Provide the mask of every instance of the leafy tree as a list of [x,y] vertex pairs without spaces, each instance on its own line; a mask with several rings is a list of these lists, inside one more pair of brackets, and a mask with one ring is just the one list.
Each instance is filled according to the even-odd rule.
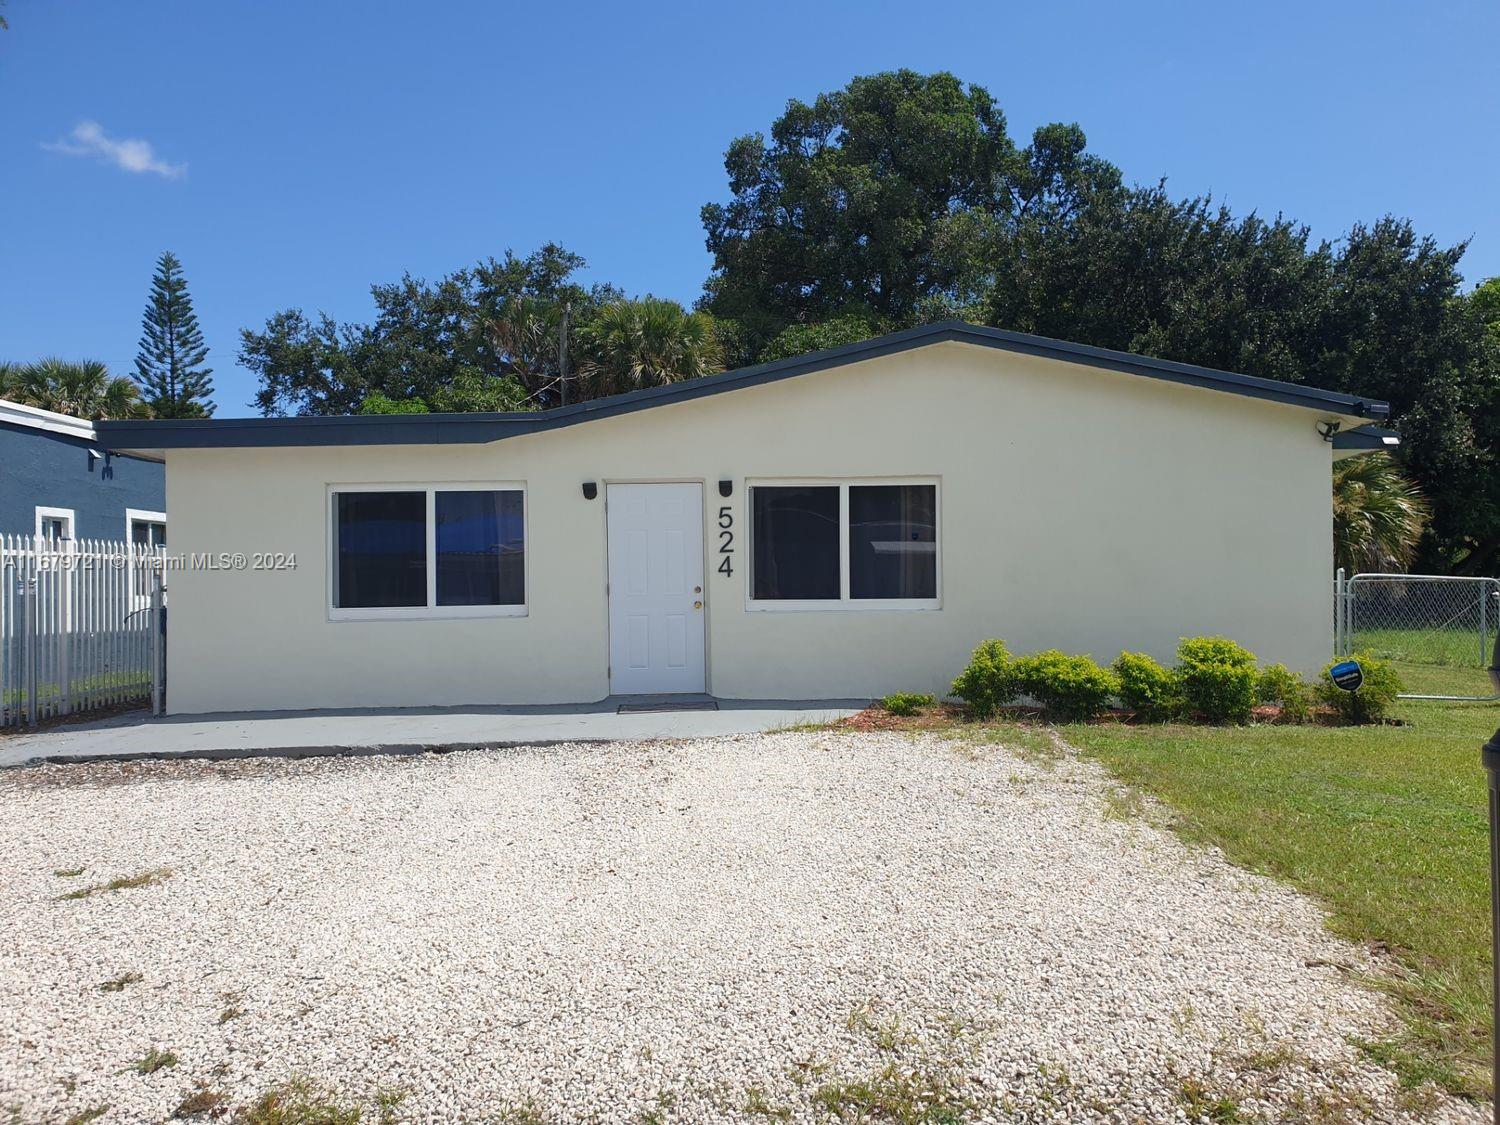
[[149,407],[142,402],[136,385],[128,376],[111,376],[104,362],[93,360],[73,362],[49,356],[30,364],[0,364],[0,397],[63,414],[93,420],[145,417],[150,415]]
[[203,365],[208,353],[178,259],[169,250],[159,257],[143,322],[143,331],[136,360],[136,378],[154,415],[161,418],[207,417],[213,413],[211,370]]
[[1468,298],[1473,313],[1484,327],[1487,336],[1500,346],[1500,277],[1495,277],[1486,280],[1475,288]]
[[1378,452],[1343,459],[1335,463],[1333,474],[1333,522],[1335,565],[1352,574],[1363,572],[1402,571],[1413,559],[1431,513],[1428,502],[1388,455]]
[[819,322],[860,308],[897,326],[937,318],[979,305],[993,278],[994,247],[1020,214],[1044,210],[1065,215],[1081,195],[1119,182],[1115,168],[1084,153],[1084,135],[1075,125],[1039,128],[1029,149],[1018,151],[989,92],[946,73],[926,75],[904,70],[856,78],[842,90],[818,96],[811,105],[793,100],[772,126],[770,143],[759,133],[734,140],[724,158],[732,199],[701,209],[715,271],[707,283],[704,307],[716,315],[741,321],[752,354],[788,325]]
[[722,352],[711,317],[704,313],[688,313],[677,302],[650,297],[613,302],[600,309],[584,333],[581,341],[587,355],[583,368],[585,378],[594,395],[599,396],[633,390],[711,374],[722,370]]
[[1001,327],[1282,379],[1302,379],[1307,355],[1316,354],[1321,313],[1327,307],[1331,249],[1325,244],[1309,247],[1309,231],[1279,216],[1268,222],[1254,215],[1238,218],[1206,198],[1175,200],[1160,183],[1154,187],[1096,192],[1061,216],[1046,208],[1024,215],[1003,247],[989,301],[987,321]]
[[369,394],[378,393],[392,401],[420,400],[433,409],[534,409],[560,402],[558,334],[565,305],[570,311],[568,332],[570,352],[597,309],[622,295],[607,284],[584,288],[572,278],[585,265],[583,259],[551,243],[523,258],[507,252],[502,260],[489,259],[430,283],[407,276],[397,283],[372,286],[377,316],[368,324],[337,324],[324,313],[313,319],[294,308],[270,317],[262,331],[242,330],[240,361],[261,380],[254,404],[265,415],[355,413]]
[[857,343],[889,331],[889,325],[867,313],[853,312],[816,323],[790,325],[769,341],[756,358],[759,363],[789,358],[825,349]]
[[380,391],[373,391],[366,395],[358,411],[363,415],[386,414],[409,414],[525,411],[528,407],[525,393],[515,380],[506,377],[488,376],[466,373],[457,376],[453,384],[435,389],[430,402],[417,398],[395,400]]
[[416,414],[425,415],[431,412],[424,401],[416,398],[400,400],[393,399],[380,391],[372,391],[365,396],[358,411],[359,415],[401,415]]
[[1045,125],[1022,150],[1007,137],[1004,116],[985,90],[947,75],[904,71],[861,78],[808,104],[792,101],[766,138],[756,134],[736,139],[725,156],[731,199],[702,210],[714,267],[701,305],[738,326],[734,363],[780,358],[951,315],[1029,332],[1386,399],[1404,439],[1398,461],[1433,506],[1431,523],[1414,562],[1423,567],[1481,574],[1500,568],[1500,282],[1460,295],[1462,244],[1444,248],[1394,216],[1355,226],[1338,242],[1314,241],[1306,227],[1284,216],[1237,215],[1209,198],[1175,198],[1164,186],[1127,187],[1114,167],[1089,151],[1077,125]]

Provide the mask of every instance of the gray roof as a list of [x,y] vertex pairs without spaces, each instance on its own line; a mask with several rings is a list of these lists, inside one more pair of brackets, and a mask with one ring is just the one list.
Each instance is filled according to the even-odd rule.
[[116,449],[145,449],[346,445],[485,443],[785,379],[944,342],[960,342],[1313,409],[1326,414],[1384,419],[1389,411],[1385,402],[1299,385],[955,321],[945,321],[787,359],[538,412],[221,419],[125,420],[96,423],[101,441]]

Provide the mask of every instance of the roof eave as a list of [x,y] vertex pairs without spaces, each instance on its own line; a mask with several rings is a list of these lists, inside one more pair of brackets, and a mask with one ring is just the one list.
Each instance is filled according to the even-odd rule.
[[1358,420],[1387,417],[1389,407],[1383,402],[1309,387],[953,321],[945,321],[800,356],[540,412],[530,413],[307,417],[264,419],[183,420],[99,422],[99,436],[113,448],[151,450],[248,446],[275,446],[484,443],[726,392],[950,341],[996,348],[1315,410],[1326,417]]

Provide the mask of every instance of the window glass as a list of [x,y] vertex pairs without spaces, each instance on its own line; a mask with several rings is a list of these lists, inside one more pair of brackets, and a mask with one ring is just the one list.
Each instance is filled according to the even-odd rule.
[[[155,551],[165,547],[166,539],[166,525],[158,521],[138,519],[130,519],[130,533],[132,546],[138,552]],[[137,565],[133,558],[130,565],[134,572],[133,586],[135,594],[139,597],[146,598],[151,595],[153,584],[151,569],[144,565]]]
[[752,598],[760,600],[819,600],[840,599],[839,519],[839,488],[835,486],[757,486],[752,489]]
[[436,547],[436,599],[439,606],[524,604],[524,545],[523,494],[519,491],[440,491],[435,493]]
[[166,543],[166,525],[157,521],[141,520],[131,520],[131,533],[132,543],[138,547],[164,547]]
[[334,605],[340,608],[419,607],[427,605],[426,576],[426,494],[420,491],[354,492],[336,494],[335,538],[337,559]]
[[932,599],[936,597],[936,488],[930,485],[849,486],[849,541],[850,597],[856,599]]

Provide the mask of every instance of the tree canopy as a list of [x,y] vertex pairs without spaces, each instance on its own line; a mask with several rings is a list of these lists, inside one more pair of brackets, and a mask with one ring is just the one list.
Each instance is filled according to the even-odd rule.
[[136,375],[143,397],[157,418],[205,417],[213,414],[211,369],[204,365],[208,352],[179,261],[170,251],[164,252],[158,260],[143,321],[143,329],[136,358]]
[[1114,166],[1088,150],[1083,129],[1070,123],[1043,126],[1023,149],[1008,138],[1004,116],[984,89],[948,75],[903,71],[860,78],[807,104],[793,100],[769,131],[736,139],[725,156],[730,200],[705,206],[702,217],[714,266],[700,305],[738,326],[739,362],[764,361],[955,315],[990,325],[1386,399],[1403,440],[1399,463],[1431,502],[1432,518],[1418,564],[1484,574],[1500,566],[1500,283],[1492,281],[1465,296],[1459,264],[1467,245],[1441,246],[1396,216],[1356,223],[1338,240],[1314,240],[1308,228],[1285,216],[1237,215],[1206,197],[1176,198],[1164,185],[1127,186]]
[[128,377],[111,375],[105,363],[95,360],[71,361],[49,357],[25,364],[0,363],[0,398],[88,420],[148,417],[151,410],[141,399],[136,384]]

